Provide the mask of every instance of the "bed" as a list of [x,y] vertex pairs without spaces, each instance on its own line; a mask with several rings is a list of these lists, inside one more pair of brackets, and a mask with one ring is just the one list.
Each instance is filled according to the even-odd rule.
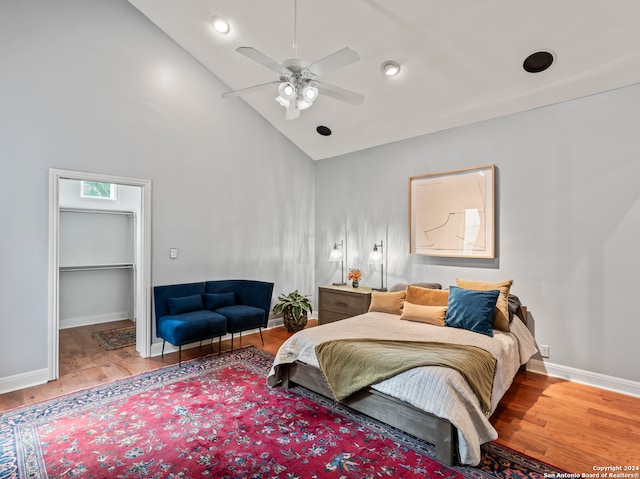
[[[480,462],[480,444],[497,439],[497,433],[488,419],[509,387],[518,371],[536,352],[535,341],[522,320],[516,315],[512,316],[509,331],[493,330],[493,337],[464,329],[404,320],[400,314],[370,310],[364,314],[300,331],[282,343],[266,381],[271,386],[281,385],[287,387],[299,385],[330,398],[334,396],[321,369],[316,352],[316,346],[333,340],[365,338],[377,340],[424,341],[447,344],[475,346],[491,353],[497,359],[490,399],[490,407],[483,411],[480,400],[460,373],[452,368],[439,366],[416,367],[364,388],[340,402],[349,407],[435,445],[437,460],[448,465],[456,463],[476,465]],[[526,309],[521,307],[521,317],[526,319]]]

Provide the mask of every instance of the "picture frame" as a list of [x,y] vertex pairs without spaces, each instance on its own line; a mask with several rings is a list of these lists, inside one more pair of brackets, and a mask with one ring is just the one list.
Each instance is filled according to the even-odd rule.
[[409,177],[409,209],[410,253],[430,256],[476,258],[494,258],[495,214],[495,165],[490,165],[461,169]]

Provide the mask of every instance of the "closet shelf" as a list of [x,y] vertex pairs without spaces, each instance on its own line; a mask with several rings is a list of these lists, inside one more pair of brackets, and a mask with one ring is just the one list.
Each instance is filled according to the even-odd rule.
[[60,266],[58,270],[62,272],[85,271],[103,270],[126,269],[134,269],[134,263],[112,263],[110,264],[106,264],[78,265]]

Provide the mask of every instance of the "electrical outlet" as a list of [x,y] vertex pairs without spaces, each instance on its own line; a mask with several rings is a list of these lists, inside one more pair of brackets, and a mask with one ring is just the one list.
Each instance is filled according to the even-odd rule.
[[549,358],[550,351],[550,347],[547,345],[540,345],[539,347],[540,355],[544,358]]
[[170,259],[177,259],[178,257],[178,249],[176,248],[170,248]]

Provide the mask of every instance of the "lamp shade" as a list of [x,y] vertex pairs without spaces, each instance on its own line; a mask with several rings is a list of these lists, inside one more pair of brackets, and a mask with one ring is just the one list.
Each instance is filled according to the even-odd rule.
[[338,248],[338,244],[336,243],[335,243],[333,248],[331,251],[329,261],[332,262],[338,262],[343,260],[343,254],[342,250]]
[[291,82],[283,81],[278,86],[278,95],[275,99],[280,105],[286,108],[290,108],[291,102],[295,100],[297,93],[295,86]]
[[318,94],[318,90],[314,85],[310,84],[302,88],[302,94],[305,100],[312,102],[313,101],[317,98]]
[[279,95],[283,98],[289,100],[293,99],[296,95],[296,90],[294,85],[290,82],[283,82],[279,84],[278,89]]
[[383,262],[383,257],[381,249],[382,248],[378,249],[378,245],[374,245],[373,250],[371,251],[369,255],[368,262],[370,264],[382,264]]
[[372,250],[369,255],[368,262],[370,264],[380,265],[381,277],[381,288],[373,288],[373,290],[378,291],[386,291],[386,288],[384,286],[384,267],[383,246],[383,242],[381,239],[380,244],[374,244]]

